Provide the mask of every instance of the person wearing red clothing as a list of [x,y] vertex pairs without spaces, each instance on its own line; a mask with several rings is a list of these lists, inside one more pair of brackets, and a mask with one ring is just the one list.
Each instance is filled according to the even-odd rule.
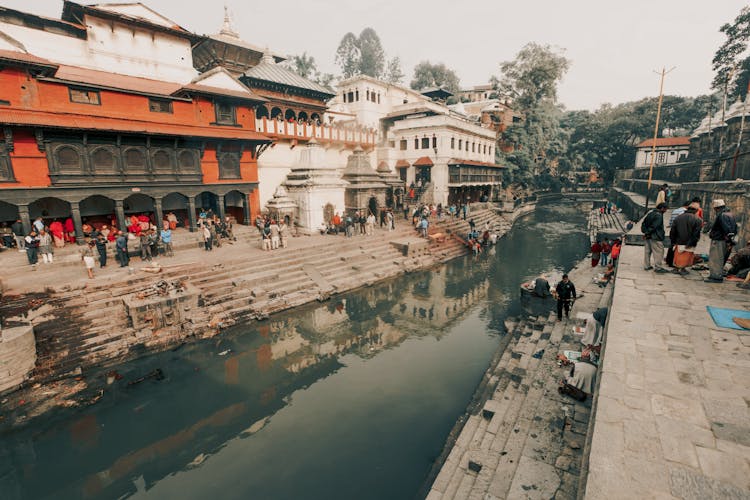
[[592,267],[596,267],[599,263],[602,247],[598,239],[591,247],[591,262]]
[[611,245],[609,239],[605,239],[601,246],[601,265],[605,267],[608,263],[609,257],[611,250]]

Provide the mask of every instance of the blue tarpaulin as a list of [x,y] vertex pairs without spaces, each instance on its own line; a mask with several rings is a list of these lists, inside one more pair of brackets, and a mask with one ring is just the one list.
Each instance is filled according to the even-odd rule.
[[741,326],[737,325],[732,319],[736,317],[750,319],[750,311],[745,310],[727,309],[710,306],[707,306],[707,310],[716,324],[716,325],[720,327],[744,330]]

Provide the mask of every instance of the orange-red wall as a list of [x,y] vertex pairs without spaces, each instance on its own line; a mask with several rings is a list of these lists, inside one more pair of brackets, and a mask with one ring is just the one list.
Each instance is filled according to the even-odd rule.
[[[68,86],[55,82],[39,81],[30,77],[23,69],[5,68],[0,71],[0,99],[10,101],[10,108],[31,109],[59,113],[72,113],[115,118],[123,118],[149,122],[209,127],[216,120],[213,101],[208,98],[196,97],[191,101],[172,101],[173,113],[149,112],[148,97],[116,91],[100,90],[100,106],[70,102]],[[10,155],[17,183],[0,183],[0,187],[38,187],[49,186],[48,166],[45,154],[39,151],[32,131],[14,128],[13,133],[15,149]],[[202,160],[204,184],[238,182],[238,180],[219,180],[215,142],[209,142]],[[241,162],[241,182],[258,182],[257,163],[249,150],[243,154]],[[255,130],[254,110],[248,105],[236,105],[236,120],[239,127],[246,130]]]

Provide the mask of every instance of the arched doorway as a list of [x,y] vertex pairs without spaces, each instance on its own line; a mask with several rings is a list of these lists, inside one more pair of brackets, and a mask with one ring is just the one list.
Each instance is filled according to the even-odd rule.
[[256,109],[255,115],[256,119],[267,118],[269,117],[269,112],[267,107],[263,105],[259,105]]
[[62,222],[71,217],[71,208],[69,202],[57,198],[49,197],[44,197],[29,204],[29,215],[32,222],[37,218],[41,216],[46,226],[56,219]]
[[245,196],[240,191],[234,190],[227,193],[224,198],[225,210],[225,215],[232,217],[240,224],[246,224],[245,217],[244,218],[245,212],[244,208],[245,202]]
[[93,195],[86,198],[79,203],[80,211],[83,223],[88,223],[98,230],[104,225],[111,226],[117,228],[117,223],[115,213],[115,201],[102,195]]
[[[136,193],[126,197],[123,203],[124,212],[126,216],[144,216],[148,217],[151,223],[155,223],[155,216],[154,201],[151,197],[141,193]],[[127,220],[125,225],[131,225]]]
[[313,113],[310,117],[311,122],[316,125],[320,125],[321,123],[320,117],[318,113]]
[[167,220],[171,219],[169,214],[173,214],[177,220],[177,227],[189,227],[188,204],[188,198],[184,195],[178,192],[174,192],[168,194],[162,198],[162,210]]
[[284,117],[286,121],[295,121],[296,119],[296,113],[291,109],[287,109],[285,113]]
[[329,225],[334,215],[334,208],[332,204],[331,203],[327,203],[324,207],[323,212],[324,217],[324,221]]
[[206,191],[205,191],[196,196],[196,210],[198,215],[203,211],[207,212],[210,211],[215,215],[219,215],[218,204],[218,198],[216,194]]
[[271,119],[279,119],[283,118],[283,113],[281,109],[277,107],[273,107],[271,110]]
[[298,115],[298,119],[302,121],[306,121],[308,120],[308,116],[306,112],[304,111],[300,111]]
[[369,198],[368,205],[368,211],[377,217],[378,213],[378,202],[377,200],[374,196]]

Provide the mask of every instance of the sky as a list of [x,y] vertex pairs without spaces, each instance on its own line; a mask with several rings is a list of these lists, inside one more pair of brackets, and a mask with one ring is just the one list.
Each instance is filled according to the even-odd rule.
[[[463,88],[486,83],[492,74],[500,76],[499,63],[513,59],[526,42],[535,42],[560,47],[573,64],[559,86],[559,101],[569,109],[595,109],[605,103],[616,104],[659,94],[659,75],[654,71],[675,68],[665,79],[664,94],[691,96],[707,93],[712,79],[711,58],[724,39],[718,28],[735,18],[747,0],[725,0],[707,2],[700,0],[520,0],[512,2],[497,0],[477,0],[465,3],[446,0],[316,0],[284,2],[251,0],[202,1],[192,0],[142,0],[146,5],[191,31],[201,34],[217,33],[222,23],[225,3],[233,17],[234,26],[244,40],[282,54],[298,54],[305,52],[313,56],[322,72],[339,73],[333,59],[338,43],[346,32],[358,33],[370,26],[378,33],[388,57],[400,56],[407,86],[415,65],[421,61],[442,62],[457,72]],[[59,19],[63,0],[0,0],[0,5]]]

